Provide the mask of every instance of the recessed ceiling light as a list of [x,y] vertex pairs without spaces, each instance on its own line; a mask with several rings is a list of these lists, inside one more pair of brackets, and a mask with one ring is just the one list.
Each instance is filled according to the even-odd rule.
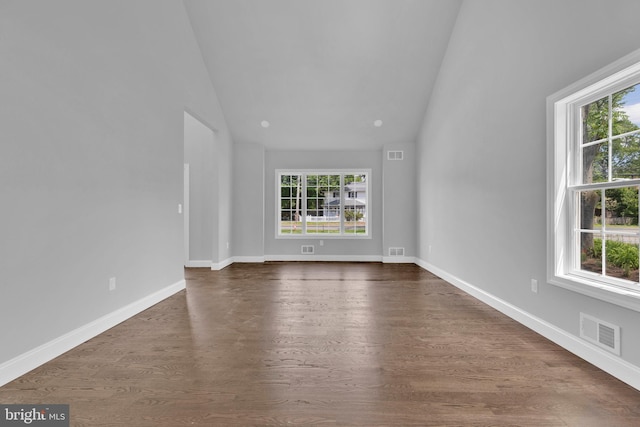
[[263,128],[267,128],[271,125],[270,124],[267,120],[263,120],[261,123],[261,125]]
[[376,120],[373,123],[375,127],[381,127],[383,123],[382,120],[378,120],[380,119]]

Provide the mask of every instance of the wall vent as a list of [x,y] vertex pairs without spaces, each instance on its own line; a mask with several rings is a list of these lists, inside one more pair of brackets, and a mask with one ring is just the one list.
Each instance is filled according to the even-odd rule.
[[307,255],[314,254],[314,246],[312,245],[302,245],[301,248],[301,253]]
[[620,354],[620,327],[603,321],[592,316],[580,312],[580,336],[584,339],[619,356]]
[[397,256],[404,256],[404,248],[402,247],[390,247],[389,250],[389,255],[390,257]]
[[388,150],[387,155],[388,160],[403,160],[403,151],[389,151]]

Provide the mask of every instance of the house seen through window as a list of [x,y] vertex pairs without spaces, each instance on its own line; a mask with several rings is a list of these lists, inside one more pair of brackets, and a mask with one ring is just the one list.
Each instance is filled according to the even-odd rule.
[[278,200],[277,204],[278,236],[304,236],[315,235],[328,237],[337,236],[365,237],[369,235],[369,171],[359,170],[355,171],[277,171]]

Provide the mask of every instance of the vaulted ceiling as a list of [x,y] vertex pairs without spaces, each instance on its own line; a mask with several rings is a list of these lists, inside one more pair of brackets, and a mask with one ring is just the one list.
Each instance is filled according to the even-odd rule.
[[[329,149],[377,149],[386,143],[413,142],[418,134],[460,5],[459,0],[185,0],[185,6],[234,141],[263,144],[268,149],[324,150]],[[373,124],[378,120],[383,121],[379,128]]]

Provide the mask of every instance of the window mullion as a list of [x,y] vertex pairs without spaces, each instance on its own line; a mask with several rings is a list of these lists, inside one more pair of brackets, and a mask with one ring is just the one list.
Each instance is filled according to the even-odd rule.
[[[581,148],[587,148],[587,147],[596,145],[600,144],[604,142],[608,142],[609,139],[608,135],[607,137],[597,140],[588,142],[581,145]],[[580,140],[581,142],[583,138],[580,138]]]
[[276,227],[276,231],[277,235],[282,235],[282,177],[283,173],[276,173],[276,177],[277,181],[276,182],[277,200]]
[[626,137],[629,136],[635,135],[640,133],[640,130],[634,130],[613,136],[612,135],[612,139],[621,139]]
[[612,106],[613,108],[612,94],[609,94],[608,99],[608,180],[609,182],[613,181],[612,167],[613,149],[613,138],[612,140],[613,132],[613,115]]
[[340,207],[339,211],[340,219],[340,235],[344,235],[345,231],[345,226],[344,222],[345,222],[344,206],[345,202],[344,187],[344,175],[342,172],[339,176],[339,183],[340,187],[339,191],[340,199]]
[[633,179],[618,180],[611,182],[606,182],[594,183],[578,185],[568,185],[567,188],[579,191],[584,191],[602,189],[606,188],[607,189],[621,188],[633,186],[640,185],[640,179],[635,178]]
[[307,223],[306,219],[307,217],[307,213],[306,209],[307,205],[306,197],[307,193],[306,184],[307,178],[307,174],[303,173],[301,176],[301,191],[300,200],[301,206],[300,213],[301,211],[302,232],[303,236],[307,234]]
[[584,149],[582,146],[582,142],[584,139],[582,121],[587,119],[583,115],[584,113],[582,107],[577,110],[580,113],[576,113],[576,106],[574,106],[568,114],[570,124],[566,127],[569,129],[570,139],[570,143],[568,143],[567,172],[567,177],[569,185],[584,184],[583,179],[583,161]]
[[581,245],[580,245],[582,230],[580,219],[580,191],[573,191],[572,196],[569,201],[572,207],[573,217],[573,223],[571,228],[573,232],[571,236],[573,240],[574,250],[569,252],[572,257],[571,264],[575,270],[580,270],[581,252]]
[[606,189],[601,189],[601,232],[602,252],[601,256],[602,268],[602,276],[606,276],[606,254],[607,250],[606,229],[606,212],[605,197]]
[[[638,211],[640,215],[640,186],[637,187],[638,195],[638,202],[639,200],[638,207]],[[636,223],[637,221],[639,228],[640,226],[640,220],[637,216],[636,219]],[[639,266],[640,264],[640,250],[639,251]],[[640,239],[640,233],[638,236],[638,239]],[[640,249],[640,245],[639,244],[639,249]],[[639,277],[639,281],[640,283],[640,279]]]

